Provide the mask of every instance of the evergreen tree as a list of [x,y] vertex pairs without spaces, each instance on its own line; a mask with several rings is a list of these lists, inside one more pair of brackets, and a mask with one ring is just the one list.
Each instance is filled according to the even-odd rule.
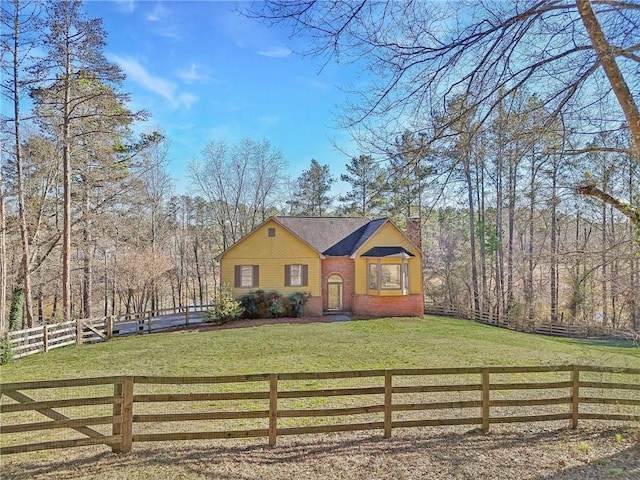
[[423,198],[428,182],[428,177],[433,172],[432,159],[433,153],[429,147],[424,135],[413,134],[405,131],[395,142],[395,152],[389,159],[387,175],[388,180],[386,192],[389,200],[388,213],[397,220],[409,218],[413,216],[423,217]]
[[345,214],[365,217],[378,214],[386,201],[383,195],[386,185],[386,173],[379,163],[370,156],[366,155],[361,155],[358,157],[353,157],[350,163],[346,165],[348,173],[340,176],[341,181],[349,183],[352,188],[348,193],[339,197],[338,200],[344,203],[344,209]]
[[316,160],[312,158],[310,166],[307,170],[303,171],[301,175],[297,180],[294,198],[292,201],[292,211],[299,215],[316,216],[322,216],[327,214],[332,204],[332,199],[328,194],[335,179],[331,176],[328,164],[322,165]]
[[[89,121],[96,113],[84,111],[83,106],[89,99],[95,105],[100,103],[101,97],[114,98],[123,105],[128,98],[117,90],[124,77],[120,69],[106,59],[103,53],[106,34],[100,19],[87,19],[82,9],[82,2],[78,0],[54,1],[47,4],[47,14],[42,28],[45,33],[43,40],[46,54],[32,69],[34,75],[45,78],[43,86],[36,90],[35,97],[48,97],[55,102],[49,105],[52,110],[52,114],[59,118],[58,137],[62,146],[63,194],[62,275],[62,292],[63,316],[66,321],[71,317],[71,248],[72,208],[71,204],[73,164],[74,147],[86,132],[83,128],[83,122]],[[73,89],[74,83],[81,83],[88,77],[100,88],[84,90],[80,88]],[[137,116],[123,109],[119,112],[110,111],[109,115],[133,118]],[[97,118],[107,113],[103,111],[98,113]]]

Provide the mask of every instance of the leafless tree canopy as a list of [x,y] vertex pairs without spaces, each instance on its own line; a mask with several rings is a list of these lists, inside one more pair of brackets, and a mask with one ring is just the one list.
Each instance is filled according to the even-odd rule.
[[[341,62],[360,62],[371,84],[369,89],[357,92],[353,104],[346,109],[346,123],[351,126],[380,125],[380,118],[393,118],[404,124],[425,125],[425,119],[435,111],[443,110],[453,97],[462,94],[474,100],[468,107],[478,109],[486,117],[491,109],[512,92],[526,86],[553,117],[561,113],[565,119],[571,119],[575,128],[587,133],[620,128],[625,122],[634,132],[637,144],[640,137],[637,103],[640,92],[640,6],[637,2],[609,1],[481,1],[438,2],[418,1],[398,2],[286,1],[272,0],[254,7],[253,14],[274,22],[285,22],[291,26],[293,36],[305,36],[309,41],[305,54],[320,56],[327,61],[332,57]],[[618,67],[624,85],[614,85],[605,66],[613,61]],[[600,29],[603,34],[601,39],[594,31]]]
[[[447,2],[418,1],[392,2],[363,1],[355,2],[305,0],[293,1],[271,0],[256,6],[250,14],[272,22],[290,24],[292,36],[303,36],[309,40],[304,54],[360,64],[369,87],[354,89],[351,103],[344,110],[343,123],[371,147],[388,148],[391,140],[406,130],[440,136],[444,130],[432,131],[430,119],[446,111],[456,98],[463,97],[479,123],[485,122],[504,99],[524,89],[534,93],[536,100],[532,104],[543,113],[543,126],[560,119],[573,136],[565,145],[571,150],[583,149],[596,134],[620,130],[630,133],[629,151],[640,154],[640,114],[638,110],[640,90],[640,5],[637,1],[591,0],[490,1],[482,0]],[[596,185],[589,189],[577,188],[575,193],[592,195],[606,201]],[[633,221],[639,213],[634,209],[622,211]]]

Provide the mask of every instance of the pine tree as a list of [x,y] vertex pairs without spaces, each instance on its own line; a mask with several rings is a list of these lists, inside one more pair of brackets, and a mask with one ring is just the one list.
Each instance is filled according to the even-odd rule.
[[[58,134],[62,145],[63,195],[62,274],[62,292],[63,316],[66,321],[71,318],[71,249],[72,207],[71,203],[72,185],[72,174],[74,170],[74,146],[85,133],[81,124],[89,117],[82,109],[83,103],[90,99],[95,104],[99,104],[103,97],[115,98],[117,102],[124,104],[128,98],[117,91],[124,77],[120,69],[108,61],[103,53],[106,35],[100,19],[87,19],[83,13],[81,0],[53,0],[47,6],[47,14],[42,27],[44,32],[43,40],[46,54],[31,70],[36,75],[45,78],[44,85],[35,91],[35,97],[47,97],[54,100],[51,114],[61,119]],[[84,90],[78,88],[74,90],[74,83],[81,83],[88,78],[100,88]],[[136,116],[124,110],[115,114],[132,119]]]
[[328,164],[322,165],[316,160],[312,159],[309,168],[303,172],[297,180],[297,184],[292,207],[293,211],[300,215],[317,216],[322,216],[327,214],[332,204],[332,199],[328,194],[335,179],[331,176]]
[[352,187],[350,191],[338,198],[339,201],[344,203],[344,210],[346,214],[364,217],[370,216],[379,213],[385,202],[383,194],[386,187],[386,173],[379,163],[370,156],[366,155],[361,155],[358,157],[353,157],[350,163],[346,165],[348,174],[342,174],[339,180],[349,183]]

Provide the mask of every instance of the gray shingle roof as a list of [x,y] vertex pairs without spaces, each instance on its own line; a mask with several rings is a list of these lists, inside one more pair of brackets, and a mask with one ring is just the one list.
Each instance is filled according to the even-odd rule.
[[340,217],[299,217],[279,216],[274,219],[295,234],[319,252],[328,256],[349,256],[356,250],[374,233],[382,226],[386,219],[371,220],[363,217],[356,218]]

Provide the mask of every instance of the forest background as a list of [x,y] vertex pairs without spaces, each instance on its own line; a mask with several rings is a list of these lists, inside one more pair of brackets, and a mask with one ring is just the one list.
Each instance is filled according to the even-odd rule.
[[640,117],[637,106],[640,91],[640,4],[614,1],[457,2],[454,10],[443,2],[263,2],[244,14],[290,27],[292,34],[308,39],[307,55],[340,63],[360,62],[372,83],[353,93],[336,122],[356,140],[362,154],[351,159],[339,179],[352,187],[346,194],[332,195],[335,178],[329,167],[313,159],[298,178],[288,178],[282,151],[266,138],[212,139],[189,170],[194,194],[176,196],[166,168],[169,139],[159,130],[135,136],[133,127],[149,113],[130,109],[130,99],[121,90],[124,73],[103,55],[106,34],[99,19],[86,18],[81,1],[34,2],[14,0],[2,2],[2,162],[0,173],[0,330],[68,319],[209,303],[219,290],[216,256],[273,214],[390,217],[403,229],[410,218],[421,219],[425,301],[507,316],[515,321],[559,321],[638,328],[640,316]]

